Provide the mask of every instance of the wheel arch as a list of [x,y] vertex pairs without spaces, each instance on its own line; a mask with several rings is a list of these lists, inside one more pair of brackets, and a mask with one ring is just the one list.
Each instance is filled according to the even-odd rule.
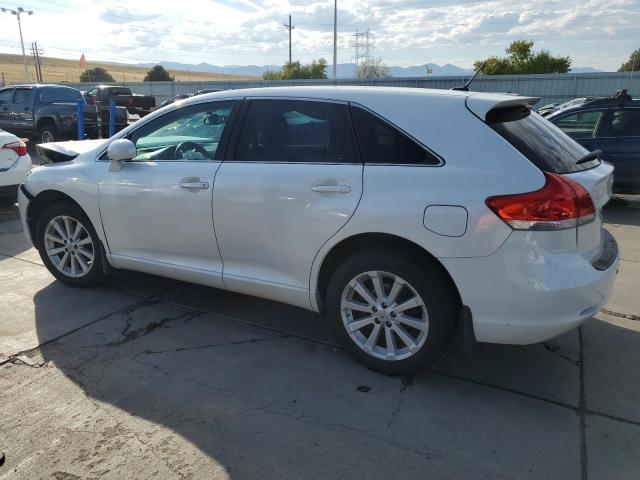
[[[56,203],[64,202],[71,203],[78,207],[89,219],[91,218],[83,207],[73,198],[67,194],[55,189],[47,189],[37,194],[29,204],[27,211],[27,224],[29,228],[29,234],[33,240],[34,246],[38,247],[35,235],[35,230],[39,217],[47,207]],[[92,226],[98,233],[99,231],[95,225]]]
[[436,265],[444,276],[448,279],[449,285],[455,293],[458,303],[462,305],[461,296],[456,284],[449,272],[437,258],[421,246],[410,240],[393,234],[383,233],[361,233],[345,238],[330,248],[322,260],[315,280],[316,304],[319,310],[323,311],[328,284],[333,273],[340,264],[355,252],[368,248],[395,249],[412,252],[418,262],[425,264]]

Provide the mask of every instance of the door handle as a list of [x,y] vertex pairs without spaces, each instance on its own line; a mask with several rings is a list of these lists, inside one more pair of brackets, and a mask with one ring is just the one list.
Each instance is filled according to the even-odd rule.
[[209,182],[205,181],[184,180],[186,181],[180,181],[180,187],[185,189],[189,189],[206,190],[209,188]]
[[322,193],[351,193],[351,185],[316,185],[311,188],[313,192]]

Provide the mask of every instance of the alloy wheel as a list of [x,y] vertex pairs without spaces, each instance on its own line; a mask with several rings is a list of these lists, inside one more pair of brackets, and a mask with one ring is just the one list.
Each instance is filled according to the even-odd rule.
[[429,317],[424,301],[418,292],[406,281],[400,277],[391,273],[380,271],[369,271],[355,277],[346,285],[341,298],[341,315],[344,326],[352,341],[368,354],[381,360],[403,360],[419,352],[426,340],[429,328]]
[[44,247],[47,255],[52,264],[62,273],[68,277],[77,278],[84,276],[90,271],[94,261],[95,253],[95,247],[88,231],[78,220],[68,216],[57,216],[47,224],[44,234]]

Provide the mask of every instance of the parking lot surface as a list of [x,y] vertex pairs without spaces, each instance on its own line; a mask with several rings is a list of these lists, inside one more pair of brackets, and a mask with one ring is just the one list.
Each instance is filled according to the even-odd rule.
[[604,310],[580,328],[544,344],[528,346],[479,345],[469,354],[447,354],[432,370],[409,378],[393,378],[367,371],[340,349],[320,316],[290,306],[147,275],[118,271],[103,286],[76,290],[54,280],[24,238],[14,205],[0,205],[0,450],[6,453],[6,463],[0,469],[0,479],[272,479],[403,478],[640,479],[640,368],[640,198],[618,196],[605,210],[606,225],[619,242],[622,260],[613,298]]

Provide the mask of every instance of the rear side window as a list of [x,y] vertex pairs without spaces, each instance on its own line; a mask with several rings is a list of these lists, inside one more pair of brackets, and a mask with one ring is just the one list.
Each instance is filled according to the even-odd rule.
[[33,97],[33,90],[30,88],[27,89],[23,88],[17,88],[15,92],[14,100],[13,104],[26,104],[28,105],[32,103]]
[[240,161],[313,163],[358,163],[353,136],[346,105],[319,101],[281,100],[251,100],[237,142],[236,159]]
[[514,107],[516,108],[494,109],[487,114],[487,123],[492,128],[521,153],[540,169],[547,172],[563,174],[585,170],[599,165],[599,160],[595,159],[581,164],[576,163],[587,153],[585,149],[564,133],[552,123],[525,107]]
[[55,87],[51,88],[46,88],[42,91],[41,96],[41,102],[77,102],[77,100],[82,100],[82,96],[80,92],[69,88],[62,88]]
[[577,139],[585,139],[594,138],[596,135],[596,131],[600,123],[603,114],[602,111],[585,111],[571,114],[552,120],[552,122],[562,130],[566,134],[572,138]]
[[5,104],[11,103],[13,95],[14,89],[6,89],[0,91],[0,103]]
[[352,107],[353,116],[360,150],[364,163],[371,164],[423,165],[441,165],[441,160],[392,125],[362,108]]

